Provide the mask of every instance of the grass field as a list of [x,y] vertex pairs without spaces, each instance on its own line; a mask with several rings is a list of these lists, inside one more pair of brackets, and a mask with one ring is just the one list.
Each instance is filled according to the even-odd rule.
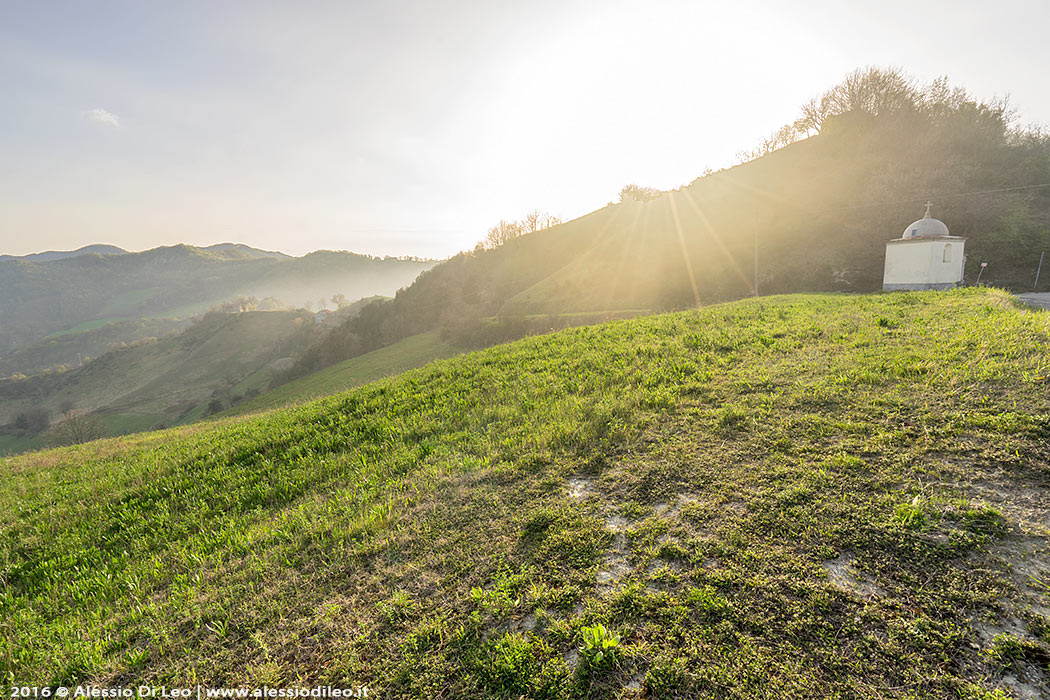
[[298,380],[287,383],[247,401],[240,403],[222,415],[240,415],[289,405],[342,391],[411,369],[419,367],[431,361],[456,354],[456,348],[441,340],[438,333],[427,333],[409,337],[391,345],[326,368]]
[[948,293],[775,297],[560,332],[442,361],[329,398],[274,412],[0,460],[0,667],[11,683],[132,685],[364,685],[381,698],[993,698],[1046,696],[1050,654],[1050,573],[1046,551],[1050,510],[1050,315],[1019,309],[999,291],[965,290]]
[[46,336],[43,340],[47,340],[59,338],[64,336],[96,330],[110,324],[123,320],[125,319],[114,317],[107,317],[83,322],[67,329],[56,331]]
[[105,435],[121,435],[148,430],[163,420],[163,416],[134,413],[108,413],[101,416],[106,428]]
[[[103,354],[94,360],[69,372],[36,393],[25,391],[16,398],[0,402],[0,424],[13,422],[18,412],[36,408],[48,410],[57,419],[64,403],[71,402],[80,410],[103,413],[109,434],[121,434],[162,424],[171,425],[203,417],[210,399],[224,386],[237,386],[240,393],[268,382],[273,373],[269,366],[278,355],[278,348],[291,354],[304,348],[310,340],[311,316],[304,312],[265,311],[234,314],[211,314],[178,334],[172,334]],[[12,440],[9,449],[18,447]]]
[[[99,329],[110,324],[126,321],[130,318],[119,314],[120,310],[127,305],[134,305],[156,294],[157,288],[153,288],[129,293],[100,312],[101,318],[86,321],[69,328],[53,332],[43,339],[48,340]],[[132,317],[130,319],[139,318],[146,320],[169,319],[176,319],[199,315],[219,306],[223,301],[217,299],[188,305],[167,311],[158,313]]]
[[32,449],[39,448],[41,441],[40,437],[24,438],[13,435],[0,435],[0,455],[12,454],[21,452]]

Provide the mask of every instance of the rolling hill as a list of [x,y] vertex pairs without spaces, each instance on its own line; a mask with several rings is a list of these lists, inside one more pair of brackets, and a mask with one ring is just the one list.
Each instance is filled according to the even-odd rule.
[[421,366],[433,361],[457,354],[462,349],[451,343],[443,340],[436,332],[409,337],[393,344],[323,369],[300,379],[283,383],[271,390],[249,399],[223,412],[225,416],[240,415],[284,407],[340,392]]
[[973,289],[954,292],[773,297],[563,331],[445,360],[335,396],[283,410],[0,460],[1,671],[23,684],[127,686],[368,687],[370,697],[619,698],[1036,697],[1050,692],[1050,569],[1046,553],[1050,510],[1050,401],[1046,390],[1050,316],[1016,307],[1004,292]]
[[22,347],[0,358],[0,378],[8,378],[18,375],[32,376],[49,371],[59,371],[79,366],[91,358],[96,358],[109,351],[150,338],[158,338],[184,330],[194,323],[195,317],[180,318],[148,318],[118,321],[108,321],[101,324],[85,324],[83,328],[68,332],[58,332]]
[[[45,339],[95,330],[110,324],[148,319],[182,319],[199,314],[237,297],[276,298],[292,306],[311,304],[318,308],[337,293],[350,300],[396,292],[434,263],[422,261],[373,257],[344,252],[319,251],[296,259],[235,244],[221,244],[204,249],[183,245],[117,255],[88,254],[41,262],[17,259],[0,263],[0,361]],[[76,363],[77,353],[90,354],[70,342],[64,363]],[[34,368],[15,368],[16,372],[30,373]]]
[[323,332],[309,312],[301,311],[257,311],[238,313],[209,313],[179,333],[133,343],[107,352],[78,368],[34,377],[0,380],[0,438],[9,437],[2,445],[8,450],[38,447],[42,436],[17,429],[17,416],[41,411],[51,416],[52,423],[58,423],[69,406],[80,412],[98,412],[106,422],[108,434],[117,434],[186,422],[202,417],[215,399],[215,412],[246,396],[267,389],[280,361],[289,362]]
[[30,262],[44,262],[92,254],[101,255],[118,255],[128,253],[123,248],[106,244],[93,244],[70,251],[49,251],[19,256],[0,254],[0,262],[12,261],[16,260]]

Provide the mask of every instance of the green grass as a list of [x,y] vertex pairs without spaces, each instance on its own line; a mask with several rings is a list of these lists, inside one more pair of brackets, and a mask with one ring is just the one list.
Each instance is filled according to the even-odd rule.
[[48,340],[74,334],[96,330],[108,325],[125,319],[117,317],[107,317],[83,322],[64,330],[54,332],[46,336],[43,340]]
[[120,435],[149,430],[163,422],[166,417],[156,414],[126,413],[109,413],[101,415],[108,435]]
[[18,411],[40,407],[58,417],[65,402],[72,402],[79,410],[96,411],[104,414],[111,434],[147,429],[159,424],[172,425],[203,417],[214,394],[227,384],[233,385],[239,395],[268,381],[273,374],[270,364],[278,357],[278,348],[290,354],[300,350],[310,341],[311,320],[308,313],[268,311],[233,314],[212,314],[180,333],[107,353],[49,384],[39,383],[39,392],[23,391],[21,396],[0,405],[0,423],[13,421]]
[[19,437],[14,435],[0,434],[0,455],[13,454],[39,448],[41,444],[41,439],[37,436],[27,438]]
[[408,370],[419,367],[433,360],[456,354],[457,348],[441,340],[439,333],[427,333],[413,336],[388,346],[337,364],[311,374],[299,380],[290,382],[239,404],[222,415],[241,415],[289,405],[342,391]]
[[102,316],[123,316],[131,314],[140,309],[143,304],[165,291],[163,287],[150,287],[127,291],[112,298],[108,302],[98,313]]
[[[268,413],[0,460],[0,671],[17,684],[369,686],[377,697],[996,698],[1023,682],[1046,694],[1047,592],[1026,579],[1045,581],[1047,519],[1050,514],[1050,316],[1018,309],[998,291],[966,290],[949,293],[778,297],[564,331],[445,360],[332,397]],[[988,632],[989,626],[1010,624],[1009,636]]]
[[46,336],[43,340],[47,340],[99,329],[110,324],[140,318],[144,320],[171,319],[178,319],[201,314],[219,306],[223,300],[219,299],[190,304],[166,311],[138,316],[121,315],[126,306],[134,306],[156,294],[158,288],[142,289],[128,293],[99,313],[104,317],[82,322],[69,328],[53,332]]

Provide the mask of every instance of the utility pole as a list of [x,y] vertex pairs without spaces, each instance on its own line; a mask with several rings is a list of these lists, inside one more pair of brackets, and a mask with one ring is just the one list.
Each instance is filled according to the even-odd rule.
[[1035,282],[1034,284],[1033,291],[1037,291],[1039,278],[1045,255],[1045,250],[1041,254],[1041,255],[1035,278]]
[[754,232],[754,281],[753,285],[754,289],[754,296],[759,296],[759,282],[758,278],[759,274],[759,251],[758,247],[759,241],[759,232],[756,219],[754,213],[752,213],[752,217]]

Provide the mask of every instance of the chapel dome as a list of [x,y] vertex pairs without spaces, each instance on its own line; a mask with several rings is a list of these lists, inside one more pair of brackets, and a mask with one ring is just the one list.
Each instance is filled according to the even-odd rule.
[[949,228],[941,221],[930,216],[930,209],[933,204],[928,202],[924,218],[916,221],[907,227],[901,237],[905,239],[916,238],[928,238],[949,236]]

